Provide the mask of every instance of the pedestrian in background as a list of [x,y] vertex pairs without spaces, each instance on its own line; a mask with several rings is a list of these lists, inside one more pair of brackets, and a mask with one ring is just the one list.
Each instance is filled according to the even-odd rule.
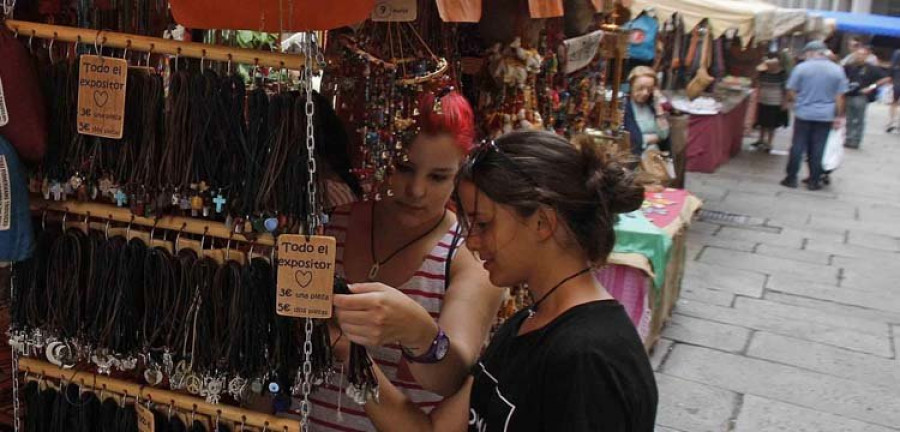
[[893,53],[891,61],[891,75],[893,83],[893,95],[890,113],[889,123],[886,132],[890,133],[896,130],[900,130],[900,119],[898,119],[898,107],[900,107],[900,49],[896,49]]
[[786,104],[786,86],[788,75],[777,56],[772,56],[756,68],[760,73],[758,80],[758,92],[759,98],[756,125],[760,131],[760,139],[752,145],[762,151],[771,151],[774,134],[776,129],[789,126],[789,115]]
[[868,104],[875,100],[878,87],[891,81],[891,77],[887,76],[881,68],[868,62],[868,58],[872,55],[870,47],[865,45],[860,45],[856,50],[854,58],[844,67],[849,83],[849,89],[846,96],[847,133],[844,147],[858,149],[864,136],[866,112]]
[[831,61],[826,55],[827,48],[822,41],[814,41],[807,44],[803,50],[806,60],[793,69],[787,84],[789,104],[793,104],[795,120],[793,137],[786,177],[780,184],[790,188],[795,188],[799,185],[797,177],[804,154],[808,154],[809,178],[807,187],[811,190],[821,190],[822,169],[821,164],[824,147],[831,129],[838,129],[844,125],[844,95],[848,89],[848,81],[843,68]]

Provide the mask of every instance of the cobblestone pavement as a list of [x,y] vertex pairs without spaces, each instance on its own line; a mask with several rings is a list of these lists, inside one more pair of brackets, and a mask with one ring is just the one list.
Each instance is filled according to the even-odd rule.
[[842,167],[832,175],[832,185],[819,192],[781,187],[790,141],[790,129],[778,134],[773,155],[746,150],[714,174],[689,173],[687,188],[705,201],[704,209],[748,216],[737,223],[697,221],[690,227],[686,268],[681,297],[652,357],[660,391],[657,431],[821,432],[856,431],[877,432],[900,431],[900,203],[900,135],[886,135],[887,107],[873,104],[869,111],[867,134],[860,150],[848,150]]

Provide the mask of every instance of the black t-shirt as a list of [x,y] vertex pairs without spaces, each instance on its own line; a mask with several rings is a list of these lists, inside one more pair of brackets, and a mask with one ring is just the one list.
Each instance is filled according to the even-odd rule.
[[848,96],[856,96],[860,95],[862,90],[868,87],[887,76],[883,70],[878,66],[865,63],[861,65],[849,65],[845,66],[845,72],[848,78],[849,84],[849,91],[845,94]]
[[471,396],[469,432],[555,431],[578,432],[652,432],[654,428],[658,394],[652,369],[640,338],[622,306],[615,299],[587,303],[572,308],[541,329],[517,336],[518,329],[527,317],[527,310],[514,315],[498,331],[482,358],[473,370],[474,384]]

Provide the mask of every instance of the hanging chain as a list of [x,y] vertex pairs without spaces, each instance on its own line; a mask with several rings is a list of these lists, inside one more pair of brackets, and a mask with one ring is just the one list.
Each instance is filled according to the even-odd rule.
[[[15,346],[11,346],[12,360],[13,397],[14,417],[14,432],[20,432],[20,407],[19,392],[20,388],[19,379],[19,354],[18,350]],[[10,305],[16,304],[15,279],[15,269],[11,267],[10,284]]]
[[[314,235],[317,231],[319,220],[319,214],[317,206],[317,188],[315,175],[317,170],[315,156],[315,129],[313,124],[315,107],[313,100],[312,77],[313,59],[317,52],[316,42],[313,38],[313,32],[306,32],[304,40],[305,44],[304,54],[305,58],[305,66],[303,72],[303,82],[306,92],[306,101],[305,110],[307,123],[306,138],[306,143],[308,159],[308,173],[307,192],[309,203],[307,214],[306,235]],[[303,344],[303,351],[304,359],[302,367],[303,381],[301,385],[302,399],[300,403],[301,419],[301,427],[303,431],[309,431],[310,400],[312,375],[312,363],[311,359],[313,348],[313,322],[312,318],[305,318],[305,340]]]

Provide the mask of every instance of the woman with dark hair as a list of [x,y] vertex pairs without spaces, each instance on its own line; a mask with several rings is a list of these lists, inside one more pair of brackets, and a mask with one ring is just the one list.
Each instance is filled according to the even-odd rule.
[[614,225],[618,214],[638,209],[643,201],[643,190],[634,184],[631,174],[622,164],[599,151],[589,139],[573,144],[550,132],[528,132],[509,133],[472,153],[458,175],[457,201],[468,247],[481,258],[494,286],[525,285],[535,302],[512,317],[499,329],[472,372],[472,377],[466,388],[427,415],[410,404],[389,383],[382,386],[381,403],[368,403],[366,408],[380,430],[414,431],[423,430],[518,431],[616,431],[651,432],[654,428],[658,395],[653,373],[639,335],[622,307],[593,276],[592,269],[605,263],[615,243]]
[[[333,333],[335,341],[358,343],[366,347],[389,385],[402,389],[403,395],[417,407],[432,407],[464,385],[468,371],[475,362],[499,307],[502,291],[490,285],[487,273],[464,244],[455,213],[447,210],[458,170],[473,144],[474,124],[472,109],[462,95],[452,92],[438,96],[425,92],[419,101],[418,134],[407,146],[407,160],[399,163],[394,174],[388,179],[392,192],[379,201],[360,202],[335,210],[326,232],[337,239],[336,272],[351,282],[352,295],[336,295],[334,299],[335,313],[340,330]],[[311,427],[317,431],[367,431],[375,429],[367,415],[344,391],[347,386],[345,375],[336,371],[342,382],[323,386],[312,395]]]

